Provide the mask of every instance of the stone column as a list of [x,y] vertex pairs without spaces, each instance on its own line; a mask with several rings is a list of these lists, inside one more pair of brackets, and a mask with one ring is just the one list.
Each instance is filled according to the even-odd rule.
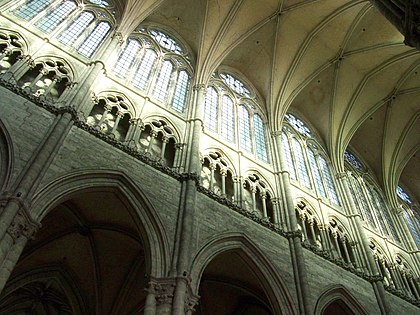
[[163,161],[164,159],[167,143],[169,142],[169,138],[167,136],[163,136],[162,139],[162,143],[160,159]]
[[220,171],[222,183],[221,184],[222,196],[225,197],[226,197],[226,179],[227,173],[226,169],[221,169],[221,171]]
[[172,265],[172,271],[176,276],[176,285],[174,295],[174,301],[172,307],[172,315],[184,315],[186,310],[185,301],[187,297],[187,292],[188,284],[185,278],[188,274],[196,237],[196,222],[195,213],[196,209],[197,187],[199,183],[199,175],[201,170],[200,153],[200,142],[203,126],[205,87],[202,83],[193,87],[193,93],[192,102],[193,106],[192,116],[187,125],[187,135],[188,139],[187,146],[187,151],[186,172],[182,182],[178,220],[175,239],[175,248]]
[[0,243],[0,292],[2,291],[22,252],[29,238],[33,236],[39,227],[39,224],[31,218],[29,213],[25,207],[21,207],[13,219],[12,223],[7,230],[7,234],[5,235]]
[[185,145],[184,143],[176,143],[175,146],[175,152],[174,163],[173,167],[177,170],[181,171],[181,162],[182,152]]
[[214,184],[214,175],[216,168],[216,164],[212,163],[209,164],[210,172],[210,177],[209,190],[213,192]]
[[263,218],[268,218],[267,208],[266,203],[267,197],[265,192],[260,194],[260,197],[262,201],[262,205],[263,209],[262,208],[263,214],[262,212]]
[[113,127],[110,133],[112,134],[116,134],[115,133],[118,127],[119,123],[121,119],[122,117],[123,119],[124,114],[120,112],[117,112],[116,117],[116,119]]
[[71,114],[67,113],[63,113],[56,118],[52,126],[40,145],[16,181],[13,191],[10,193],[12,198],[8,198],[4,205],[0,207],[0,240],[2,240],[5,235],[7,230],[21,207],[22,203],[25,204],[30,201],[33,194],[37,188],[42,178],[59,149],[70,129],[73,123]]
[[285,209],[288,215],[288,230],[285,234],[288,236],[290,252],[291,256],[298,301],[299,312],[303,315],[308,315],[313,313],[311,305],[309,301],[308,281],[301,240],[301,234],[297,227],[297,220],[295,210],[294,199],[290,182],[290,175],[287,169],[282,150],[281,141],[281,131],[274,133],[276,150],[279,154],[280,180],[281,185],[284,189],[284,193]]
[[279,207],[279,203],[280,203],[278,198],[271,198],[271,200],[273,208],[273,223],[278,227],[283,230],[285,230],[284,224],[284,220],[281,215],[281,213]]

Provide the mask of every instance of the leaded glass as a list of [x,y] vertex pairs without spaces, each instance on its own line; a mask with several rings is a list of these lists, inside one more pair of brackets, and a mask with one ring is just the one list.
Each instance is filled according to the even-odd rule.
[[412,202],[408,194],[404,191],[402,187],[398,186],[397,189],[397,195],[404,201],[410,204],[412,203]]
[[103,40],[107,35],[111,27],[111,25],[107,22],[101,21],[95,28],[92,32],[82,44],[77,51],[81,54],[87,57],[91,57],[95,52],[99,46],[103,41]]
[[209,87],[206,94],[205,101],[205,106],[204,119],[205,127],[212,131],[217,132],[218,110],[218,94],[214,87]]
[[255,135],[256,153],[258,158],[264,161],[268,162],[267,147],[265,128],[262,118],[257,114],[255,114],[254,117],[254,129]]
[[187,98],[189,85],[190,81],[190,78],[188,74],[185,70],[183,70],[179,72],[178,78],[176,86],[172,103],[172,108],[179,112],[184,112],[186,105]]
[[417,228],[416,227],[415,223],[408,212],[406,211],[404,211],[404,215],[408,224],[408,226],[411,232],[416,243],[418,248],[420,248],[420,234]]
[[47,33],[52,31],[77,7],[75,3],[69,0],[65,1],[52,11],[38,21],[36,25],[39,29]]
[[250,92],[248,88],[239,80],[235,78],[231,75],[226,73],[221,73],[220,76],[227,86],[231,87],[230,88],[241,96],[250,97]]
[[282,135],[282,148],[284,155],[286,166],[290,174],[290,177],[295,180],[296,180],[296,173],[292,157],[291,152],[291,150],[289,142],[287,135],[283,132]]
[[[361,207],[368,206],[367,205],[366,201],[363,196],[359,198],[356,193],[354,185],[359,185],[357,179],[352,176],[351,179],[351,181],[349,185],[350,192],[352,196],[354,203],[355,206],[358,213],[361,217],[362,220],[364,220],[364,214]],[[360,203],[362,203],[362,206],[361,205]]]
[[138,67],[135,75],[132,81],[133,85],[145,91],[148,85],[148,83],[150,79],[151,72],[155,63],[157,56],[156,52],[152,49],[147,49],[144,56],[141,61]]
[[250,126],[250,116],[248,111],[245,106],[241,105],[242,106],[239,106],[238,110],[239,142],[240,148],[248,152],[252,152],[252,144]]
[[301,145],[297,139],[293,138],[292,139],[292,145],[297,165],[297,169],[299,176],[299,180],[305,187],[310,188],[312,187],[308,173],[307,167],[305,161]]
[[312,173],[315,181],[315,185],[318,192],[322,197],[327,198],[327,195],[324,188],[320,171],[314,154],[312,150],[313,149],[308,148],[308,151],[307,149],[310,164]]
[[178,54],[184,54],[184,52],[182,48],[173,38],[166,34],[160,31],[156,30],[151,30],[150,33],[152,36],[160,46],[168,50]]
[[325,159],[321,156],[319,156],[319,162],[321,169],[322,174],[328,190],[331,201],[335,204],[338,205],[340,204],[338,198],[335,185],[329,168]]
[[105,8],[108,7],[109,7],[109,2],[105,0],[88,0],[92,3]]
[[234,135],[235,137],[234,128],[234,110],[233,103],[232,99],[228,96],[224,95],[222,99],[221,124],[221,136],[225,139],[230,142],[234,142]]
[[293,126],[293,128],[301,134],[305,136],[310,136],[311,134],[311,133],[308,127],[299,119],[293,115],[291,114],[286,114],[285,118],[286,118],[289,123]]
[[18,16],[26,20],[30,20],[31,19],[36,15],[47,7],[54,0],[29,0],[31,1],[27,1],[16,9],[13,13]]
[[58,38],[61,42],[68,45],[72,45],[80,36],[82,33],[94,19],[94,17],[93,13],[88,11],[83,11],[77,18]]
[[346,161],[352,165],[354,167],[359,170],[362,170],[363,168],[362,164],[361,163],[357,157],[353,154],[347,150],[344,153],[344,157]]
[[120,55],[114,68],[114,73],[120,77],[124,77],[132,65],[136,56],[136,55],[139,50],[141,46],[140,42],[138,40],[134,39],[129,39],[127,44],[123,51]]
[[168,93],[168,89],[172,72],[173,66],[172,62],[168,61],[170,60],[164,60],[163,64],[155,84],[154,90],[154,94],[153,94],[159,101],[164,102],[166,99]]
[[383,199],[381,195],[377,192],[376,193],[377,201],[380,208],[379,207],[379,212],[382,213],[389,228],[391,233],[391,235],[394,239],[395,241],[400,242],[400,239],[397,232],[393,221],[390,215]]

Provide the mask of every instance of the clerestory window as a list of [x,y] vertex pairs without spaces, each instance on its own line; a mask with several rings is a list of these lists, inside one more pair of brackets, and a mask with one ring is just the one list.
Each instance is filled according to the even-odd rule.
[[420,249],[420,208],[418,202],[411,198],[407,192],[401,186],[397,186],[396,193],[401,203],[401,207],[403,210],[405,220],[407,225],[418,248]]
[[153,27],[140,27],[130,35],[114,66],[113,73],[121,79],[134,86],[143,94],[160,103],[170,107],[177,112],[182,113],[186,111],[188,102],[192,69],[191,66],[191,58],[187,52],[179,42],[165,32]]
[[78,53],[89,58],[94,55],[111,31],[114,19],[113,17],[114,11],[113,7],[106,1],[90,1],[84,4],[71,0],[29,0],[22,4],[11,12],[17,16],[29,21],[29,25],[33,25],[43,33],[50,34],[51,37],[56,38],[62,43],[71,47]]
[[328,200],[335,205],[340,205],[340,202],[333,176],[328,162],[318,142],[308,126],[300,119],[291,113],[285,114],[284,126],[282,134],[282,147],[285,166],[289,173],[291,179],[296,180],[299,184],[308,189],[315,191],[318,196]]
[[212,79],[207,89],[205,99],[204,119],[205,131],[211,133],[216,133],[222,140],[241,151],[255,156],[257,159],[268,163],[269,159],[267,146],[266,127],[260,108],[259,110],[260,103],[252,89],[232,74],[220,71],[213,74]]

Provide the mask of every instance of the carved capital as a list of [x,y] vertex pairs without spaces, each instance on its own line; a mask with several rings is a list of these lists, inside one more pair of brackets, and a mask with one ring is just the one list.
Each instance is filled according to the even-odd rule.
[[149,286],[146,290],[146,291],[155,295],[157,305],[170,304],[172,303],[172,301],[176,284],[174,278],[166,278],[158,279],[154,278],[149,282]]
[[205,91],[206,87],[206,85],[204,84],[196,84],[193,86],[193,90],[196,91],[202,90]]

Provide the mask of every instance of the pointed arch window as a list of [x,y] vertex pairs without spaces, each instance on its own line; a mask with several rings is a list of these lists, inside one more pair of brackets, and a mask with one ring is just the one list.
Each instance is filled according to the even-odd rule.
[[155,61],[157,58],[157,53],[152,49],[147,49],[145,54],[137,70],[132,82],[135,86],[143,90],[146,90],[149,80]]
[[171,61],[165,60],[161,69],[155,85],[154,94],[155,97],[162,102],[166,101],[167,94],[173,67],[173,65]]
[[335,204],[339,205],[340,204],[333,179],[331,175],[330,169],[327,164],[326,160],[321,156],[319,156],[319,162],[321,169],[322,174],[326,184],[330,200]]
[[103,21],[101,21],[94,29],[89,35],[79,48],[77,50],[78,52],[86,57],[91,57],[96,51],[103,40],[107,35],[111,29],[111,25],[107,22]]
[[14,12],[14,14],[26,20],[30,20],[34,17],[39,13],[48,7],[54,0],[29,0],[17,8]]
[[255,142],[256,148],[257,157],[264,161],[268,162],[267,145],[266,137],[265,132],[265,126],[261,117],[259,114],[255,114],[254,117]]
[[56,8],[50,12],[36,23],[36,26],[41,30],[47,33],[52,32],[56,27],[64,21],[71,12],[75,10],[77,6],[74,1],[67,0],[62,3]]
[[282,147],[284,155],[286,165],[290,174],[290,177],[295,180],[297,179],[296,174],[295,166],[294,165],[292,155],[289,141],[287,136],[283,131],[282,134]]
[[403,210],[404,218],[418,249],[420,249],[420,210],[418,206],[418,202],[412,199],[409,195],[401,186],[397,186],[396,193],[402,203],[401,206]]
[[235,133],[234,130],[234,110],[233,103],[232,99],[228,96],[223,94],[222,101],[221,126],[221,135],[222,137],[230,142],[234,142]]
[[238,109],[238,113],[239,133],[239,142],[240,148],[248,152],[252,152],[252,145],[250,127],[250,117],[248,109],[245,106],[241,105]]
[[172,108],[181,113],[185,111],[187,101],[188,91],[190,83],[190,77],[187,71],[183,70],[179,72],[174,95],[172,102]]
[[[173,110],[179,113],[184,113],[187,108],[191,80],[192,68],[190,62],[190,56],[180,43],[171,36],[165,32],[158,30],[153,27],[139,27],[130,35],[124,48],[121,52],[114,67],[113,71],[115,75],[133,85],[141,91],[142,96],[149,96],[151,100],[159,103],[163,103]],[[130,71],[131,68],[135,68],[135,71]]]
[[297,171],[299,176],[299,180],[305,187],[310,188],[312,187],[304,157],[302,147],[298,140],[294,138],[292,138],[292,143],[293,151],[294,153],[297,166]]
[[72,45],[81,35],[84,30],[89,26],[94,19],[95,17],[93,13],[89,11],[83,11],[77,18],[58,38],[61,42],[68,45]]
[[205,102],[205,108],[204,119],[206,128],[207,128],[215,132],[217,131],[217,127],[218,107],[218,94],[214,87],[209,87],[209,88],[206,95]]
[[311,168],[315,183],[316,188],[319,194],[325,198],[327,198],[327,195],[322,181],[322,177],[316,160],[315,155],[312,150],[313,149],[308,148],[308,155]]

